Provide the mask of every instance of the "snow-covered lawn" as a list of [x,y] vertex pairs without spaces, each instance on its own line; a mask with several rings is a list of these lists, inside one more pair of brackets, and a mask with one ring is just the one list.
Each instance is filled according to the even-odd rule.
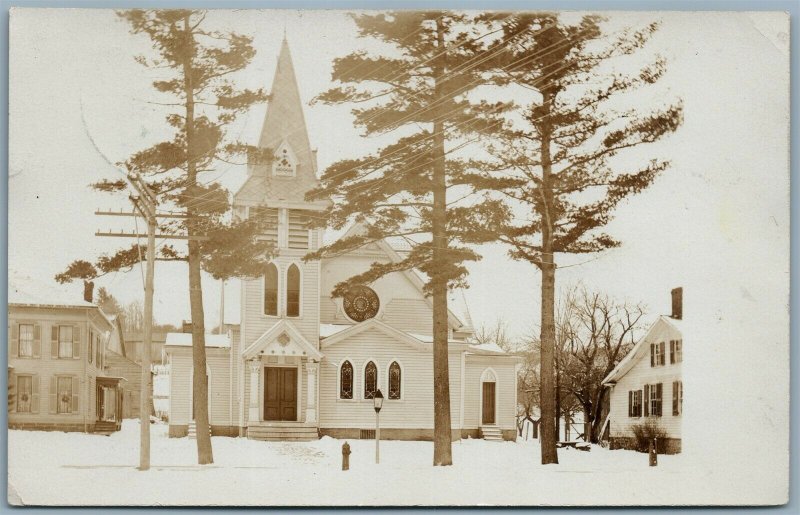
[[432,442],[381,441],[381,464],[376,466],[374,440],[351,440],[350,471],[341,471],[341,441],[327,437],[309,443],[251,441],[244,438],[212,437],[215,464],[202,467],[196,465],[196,442],[187,438],[169,439],[166,424],[151,425],[152,467],[148,472],[138,471],[138,421],[126,420],[121,431],[108,437],[76,433],[9,430],[9,501],[15,504],[105,505],[122,504],[157,505],[199,504],[266,505],[370,505],[445,504],[476,505],[606,503],[620,503],[620,492],[631,486],[624,499],[630,503],[669,503],[664,486],[678,479],[682,472],[682,456],[659,456],[659,467],[649,468],[646,454],[624,451],[611,451],[595,446],[590,451],[559,450],[559,466],[541,466],[537,440],[498,443],[467,439],[453,444],[454,467],[432,467]]

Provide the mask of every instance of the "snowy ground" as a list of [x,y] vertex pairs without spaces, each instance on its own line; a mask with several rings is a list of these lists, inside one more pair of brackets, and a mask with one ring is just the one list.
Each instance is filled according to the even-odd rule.
[[610,451],[594,446],[590,452],[559,450],[559,466],[540,465],[538,440],[498,443],[467,439],[453,444],[453,467],[432,467],[432,442],[381,441],[381,465],[374,464],[374,441],[351,440],[350,471],[341,471],[341,441],[326,437],[318,441],[303,443],[250,441],[244,438],[213,437],[214,465],[196,466],[196,442],[187,438],[168,439],[166,424],[152,425],[152,469],[147,472],[138,471],[138,420],[124,422],[123,430],[108,437],[77,433],[9,431],[9,501],[13,504],[105,505],[116,504],[162,505],[193,504],[276,505],[372,505],[445,504],[476,505],[604,503],[620,503],[620,490],[634,484],[626,498],[629,503],[669,503],[664,486],[681,475],[682,456],[659,456],[659,467],[648,468],[647,455],[628,451]]

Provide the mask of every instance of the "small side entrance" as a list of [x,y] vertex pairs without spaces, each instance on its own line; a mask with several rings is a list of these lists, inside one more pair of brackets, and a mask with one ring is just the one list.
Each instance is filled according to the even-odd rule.
[[482,424],[495,424],[495,390],[496,382],[482,382]]
[[265,367],[264,414],[264,419],[268,421],[297,421],[297,389],[298,369],[293,367]]

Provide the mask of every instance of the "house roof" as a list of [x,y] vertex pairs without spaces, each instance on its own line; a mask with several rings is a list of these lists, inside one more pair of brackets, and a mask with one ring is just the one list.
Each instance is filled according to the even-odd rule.
[[[182,333],[172,332],[166,334],[165,346],[188,347],[192,346],[192,333]],[[230,339],[227,334],[205,334],[205,346],[213,348],[230,348],[231,344]]]
[[653,342],[654,335],[661,329],[666,327],[676,331],[682,335],[682,320],[678,320],[668,316],[660,315],[658,319],[651,325],[647,332],[634,346],[629,352],[603,380],[601,384],[611,384],[617,381],[628,372],[649,349],[649,344]]
[[8,305],[49,308],[69,308],[96,309],[112,328],[115,326],[114,319],[108,315],[97,305],[83,300],[82,293],[76,285],[61,285],[51,284],[40,279],[16,270],[9,270],[8,283]]

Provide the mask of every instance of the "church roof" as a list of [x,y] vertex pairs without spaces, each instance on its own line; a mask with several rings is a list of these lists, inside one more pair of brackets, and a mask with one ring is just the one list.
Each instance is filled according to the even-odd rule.
[[318,184],[316,173],[316,157],[310,145],[301,99],[288,42],[284,38],[278,58],[269,100],[258,143],[259,147],[277,152],[279,148],[288,148],[296,161],[295,176],[274,176],[272,164],[261,165],[255,164],[248,164],[248,178],[235,196],[236,200],[248,202],[282,201],[291,202],[302,202],[306,192]]

